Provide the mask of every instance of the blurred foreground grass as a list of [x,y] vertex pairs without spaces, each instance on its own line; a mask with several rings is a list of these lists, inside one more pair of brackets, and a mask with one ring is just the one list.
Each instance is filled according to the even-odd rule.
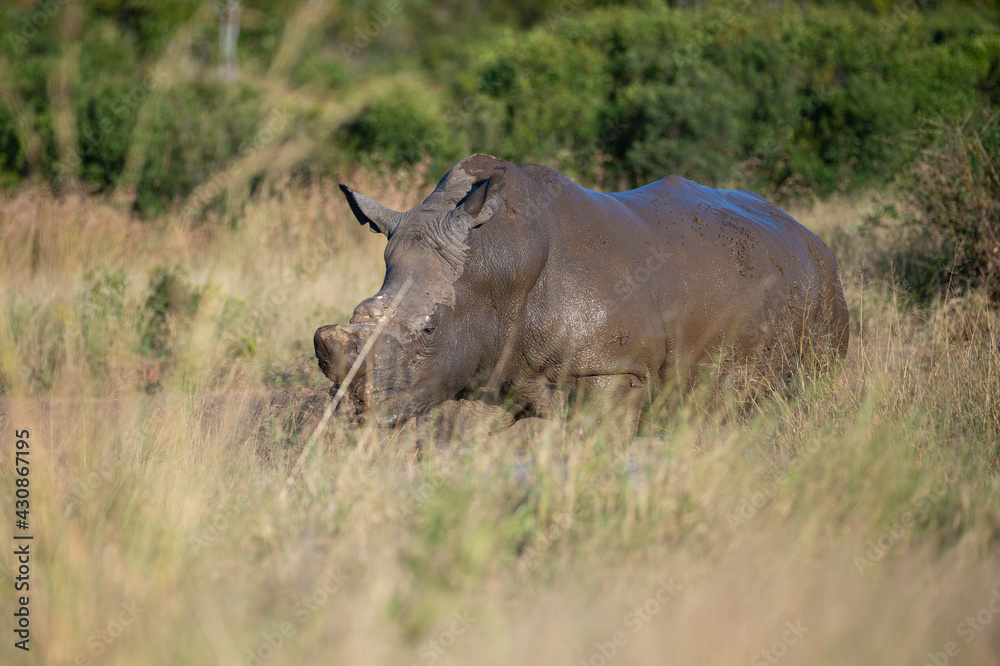
[[[14,429],[31,431],[32,651],[25,655],[12,647],[14,548],[2,547],[3,663],[76,664],[511,664],[765,664],[997,664],[1000,652],[1000,353],[999,315],[971,295],[918,310],[904,304],[900,289],[868,269],[880,248],[854,233],[868,202],[832,199],[792,213],[829,243],[840,260],[852,318],[851,353],[838,375],[800,383],[792,397],[776,397],[741,417],[692,397],[666,396],[655,405],[640,437],[630,442],[593,411],[498,437],[471,430],[446,443],[411,430],[388,433],[334,422],[287,495],[281,491],[323,404],[324,381],[312,358],[311,335],[318,325],[346,320],[356,303],[380,285],[382,240],[351,221],[332,184],[303,189],[279,185],[248,204],[239,227],[191,226],[178,216],[140,225],[100,201],[27,191],[1,201],[0,248],[0,379],[1,383],[0,534],[14,534]],[[398,210],[420,199],[422,177],[357,175],[344,180]]]

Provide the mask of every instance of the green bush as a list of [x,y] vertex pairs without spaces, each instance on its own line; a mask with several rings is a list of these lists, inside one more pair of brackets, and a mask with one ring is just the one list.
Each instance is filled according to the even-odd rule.
[[146,357],[162,359],[172,357],[174,351],[174,342],[178,332],[188,326],[197,312],[201,299],[201,290],[190,286],[185,277],[183,270],[179,268],[168,269],[158,268],[152,273],[149,283],[149,292],[143,308],[142,332],[140,352]]
[[[656,0],[614,4],[599,0],[454,6],[450,13],[423,3],[379,3],[374,0],[333,7],[324,25],[307,36],[283,34],[302,2],[248,3],[238,45],[242,79],[228,86],[214,78],[218,47],[215,15],[198,1],[100,0],[85,5],[76,98],[77,150],[70,156],[56,156],[49,79],[63,53],[60,12],[23,39],[19,32],[44,3],[0,7],[0,50],[3,84],[23,100],[27,115],[0,108],[0,185],[13,186],[27,175],[29,166],[16,125],[29,120],[41,141],[44,176],[61,183],[61,159],[78,160],[80,178],[98,192],[129,185],[141,214],[156,214],[187,200],[202,185],[200,211],[231,187],[224,169],[253,149],[286,89],[300,94],[276,141],[315,137],[316,150],[300,159],[297,172],[307,177],[341,169],[349,161],[405,166],[430,159],[435,173],[466,154],[481,150],[516,161],[541,161],[587,183],[611,187],[642,184],[673,172],[716,186],[742,186],[777,195],[804,189],[819,195],[879,185],[891,180],[913,157],[913,144],[901,140],[925,118],[961,117],[969,110],[1000,102],[1000,31],[982,10],[955,0],[932,6],[901,2],[781,4],[721,0],[686,9]],[[323,101],[350,89],[373,88],[402,72],[412,73],[408,84],[391,86],[346,124]],[[302,46],[284,81],[271,81],[267,74],[286,37]],[[172,71],[172,84],[150,86],[145,72],[159,61]],[[138,172],[124,173],[129,155],[143,156]],[[172,41],[182,45],[177,53],[164,53]],[[237,183],[243,195],[257,183]],[[174,40],[183,29],[191,41]]]
[[8,110],[0,107],[0,186],[9,189],[15,187],[27,173],[26,157],[18,139],[14,118]]
[[926,122],[922,131],[929,136],[929,145],[920,158],[899,177],[896,184],[898,204],[883,211],[868,222],[873,227],[896,224],[901,232],[900,242],[892,257],[917,300],[926,302],[938,294],[961,295],[971,291],[981,291],[995,303],[1000,303],[1000,119],[995,115],[977,114],[960,123]]
[[515,160],[545,161],[560,157],[565,161],[583,151],[592,154],[597,151],[592,147],[601,134],[603,108],[610,90],[610,81],[602,52],[581,39],[569,38],[543,30],[536,30],[525,36],[509,35],[506,42],[482,73],[475,89],[463,96],[463,106],[470,111],[454,118],[456,130],[465,132],[474,150],[497,153]]
[[465,58],[482,64],[475,79],[460,76],[451,92],[456,100],[473,99],[477,114],[468,114],[457,124],[470,150],[486,150],[514,160],[539,159],[593,183],[638,185],[674,172],[714,185],[740,185],[773,192],[794,181],[820,195],[885,182],[913,156],[901,135],[917,127],[922,117],[943,117],[980,105],[996,92],[990,82],[997,77],[996,29],[985,24],[980,36],[935,44],[918,12],[881,17],[835,7],[803,10],[794,5],[778,10],[739,12],[717,4],[700,13],[659,5],[642,9],[597,10],[540,26],[523,35],[509,32]]
[[100,377],[106,373],[109,353],[109,349],[120,332],[122,321],[125,317],[125,306],[124,302],[127,279],[123,269],[94,271],[84,276],[84,288],[80,301],[80,322],[86,360],[91,376]]
[[[99,193],[119,187],[128,155],[137,150],[145,156],[134,186],[138,213],[158,214],[184,200],[191,192],[239,156],[255,149],[270,120],[260,89],[250,84],[226,85],[208,76],[165,86],[151,80],[148,69],[161,57],[163,49],[200,4],[189,0],[162,6],[143,0],[88,3],[81,40],[79,75],[75,99],[77,146],[67,155],[57,157],[52,127],[49,79],[61,56],[60,26],[62,11],[47,19],[45,25],[24,42],[0,41],[0,55],[8,60],[3,83],[23,99],[43,143],[44,176],[59,183],[67,165],[60,160],[72,161],[81,180]],[[0,108],[0,183],[11,186],[27,175],[28,167],[11,109]],[[313,57],[294,77],[307,83],[311,77],[325,78],[328,86],[340,85],[344,76],[342,68],[317,63]],[[0,10],[0,26],[7,25],[15,36],[22,22],[33,18],[42,23],[38,8]],[[216,32],[203,30],[195,35],[190,56],[209,62]],[[282,123],[277,139],[294,126],[293,118]],[[65,3],[51,3],[59,8]]]
[[[181,202],[199,185],[218,175],[235,159],[267,146],[266,137],[275,140],[290,129],[290,121],[278,119],[275,132],[265,135],[271,123],[262,113],[261,92],[252,86],[240,84],[229,86],[216,83],[196,83],[155,94],[151,102],[151,120],[144,168],[136,189],[136,206],[143,211],[163,211]],[[223,173],[220,188],[229,185]],[[143,137],[134,137],[131,141],[142,141]]]
[[674,172],[710,184],[723,184],[734,178],[740,157],[738,149],[752,102],[746,90],[734,85],[721,59],[724,54],[712,40],[712,31],[723,24],[702,21],[693,13],[669,10],[650,13],[648,21],[644,12],[609,13],[588,17],[586,32],[593,33],[607,55],[613,87],[608,99],[605,114],[613,123],[608,152],[612,157],[609,167],[616,181],[625,177],[631,185],[643,184]]
[[337,132],[336,139],[355,158],[370,157],[394,167],[416,164],[426,155],[441,157],[443,153],[452,158],[457,157],[455,138],[443,118],[433,98],[415,89],[404,86],[396,86],[384,97],[369,105],[359,113],[357,117]]

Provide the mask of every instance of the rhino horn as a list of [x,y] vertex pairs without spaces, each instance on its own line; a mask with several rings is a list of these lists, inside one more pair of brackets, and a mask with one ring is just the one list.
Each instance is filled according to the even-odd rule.
[[388,236],[397,228],[404,217],[405,213],[393,210],[362,194],[355,192],[345,185],[340,183],[340,188],[345,195],[352,212],[362,225],[368,224],[373,233],[382,233]]
[[333,325],[319,328],[314,335],[314,347],[321,371],[332,381],[338,384],[343,382],[357,356],[360,341],[356,331],[349,326]]

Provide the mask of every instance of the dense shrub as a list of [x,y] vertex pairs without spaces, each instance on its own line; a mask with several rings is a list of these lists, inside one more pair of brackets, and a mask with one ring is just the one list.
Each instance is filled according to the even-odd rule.
[[364,108],[353,121],[348,123],[338,132],[336,137],[344,148],[356,157],[367,155],[394,166],[414,165],[427,154],[439,157],[444,153],[451,158],[458,156],[455,138],[438,110],[432,97],[411,87],[397,86],[385,96]]
[[0,107],[0,187],[13,188],[27,172],[26,157],[18,139],[14,116],[6,109]]
[[[0,99],[0,183],[11,186],[27,175],[29,167],[16,124],[29,126],[42,138],[44,175],[54,182],[61,182],[69,162],[90,190],[109,191],[120,185],[128,155],[136,151],[144,156],[134,182],[130,183],[139,213],[159,213],[183,200],[192,191],[253,145],[270,118],[256,78],[230,86],[215,79],[210,55],[216,30],[196,30],[188,57],[209,76],[185,77],[178,82],[153,82],[150,73],[170,39],[191,17],[200,2],[152,3],[145,0],[87,3],[80,48],[79,79],[74,91],[77,144],[67,155],[56,155],[50,102],[51,78],[62,56],[60,30],[64,3],[48,3],[59,12],[46,12],[43,5],[0,9],[0,28],[7,27],[5,40],[0,40],[0,66],[5,64],[2,83],[24,102],[20,117]],[[342,69],[322,66],[308,58],[307,66],[295,76],[325,77],[337,82],[343,79]],[[40,25],[21,37],[20,25]],[[291,128],[294,119],[282,123],[282,130]]]
[[[518,44],[489,62],[472,94],[483,96],[478,103],[471,96],[472,103],[482,107],[480,112],[494,115],[495,130],[484,126],[476,127],[468,139],[474,143],[491,134],[498,143],[497,152],[516,156],[520,159],[542,161],[558,157],[565,151],[564,159],[583,147],[591,154],[595,151],[590,147],[599,136],[602,128],[602,116],[610,86],[603,53],[582,40],[568,39],[544,30],[536,30],[521,38]],[[456,121],[476,121],[474,113]]]
[[157,268],[150,277],[148,294],[142,312],[140,351],[146,357],[161,359],[170,357],[175,353],[174,344],[179,330],[185,329],[194,317],[201,301],[202,290],[190,286],[182,268]]
[[[917,126],[921,117],[963,113],[996,94],[989,82],[998,75],[994,32],[954,42],[934,43],[917,12],[883,17],[833,8],[804,11],[793,5],[780,10],[740,13],[715,6],[701,13],[658,6],[642,10],[624,9],[595,11],[538,28],[523,36],[511,34],[486,54],[479,81],[483,109],[500,129],[486,148],[516,160],[541,156],[588,179],[637,185],[673,172],[716,185],[739,184],[773,192],[793,180],[819,194],[886,181],[912,157],[899,136]],[[489,120],[476,119],[467,129],[470,142],[477,147],[478,127]]]
[[[603,0],[461,3],[435,5],[364,0],[344,6],[334,3],[320,26],[290,20],[305,4],[297,0],[246,3],[239,43],[240,80],[228,85],[216,79],[218,29],[212,7],[192,0],[166,4],[140,0],[86,2],[74,99],[77,145],[70,155],[57,155],[50,98],[53,73],[64,54],[60,12],[48,17],[40,2],[0,7],[0,73],[6,93],[0,100],[0,185],[13,186],[27,175],[31,164],[20,128],[29,127],[42,145],[38,161],[45,177],[61,184],[65,158],[91,190],[108,191],[127,185],[141,213],[159,213],[199,192],[198,211],[232,188],[224,174],[218,188],[204,186],[257,145],[271,110],[293,96],[295,109],[276,138],[313,146],[298,154],[300,174],[321,175],[357,161],[399,166],[430,161],[435,172],[467,153],[483,151],[517,161],[545,162],[590,185],[638,185],[673,172],[717,186],[742,186],[777,195],[805,189],[820,195],[887,182],[912,159],[916,145],[899,139],[927,118],[962,117],[969,110],[1000,102],[1000,31],[978,10],[957,0],[933,5],[888,1],[865,4],[866,10],[837,3],[760,3],[726,0],[694,5],[648,0],[612,4]],[[170,82],[150,87],[147,72],[158,63],[171,70]],[[239,195],[254,189],[260,170],[238,183]],[[34,19],[40,25],[26,38],[18,31]],[[344,109],[361,109],[345,123]],[[351,95],[372,94],[356,106]],[[292,59],[274,66],[279,52]]]
[[120,327],[125,316],[125,293],[127,285],[127,277],[122,269],[93,271],[85,275],[83,281],[83,288],[79,304],[79,317],[86,361],[91,375],[98,377],[104,376],[107,370],[109,352],[114,340],[121,334]]
[[[137,204],[141,210],[163,210],[183,199],[199,185],[220,172],[235,158],[260,148],[263,144],[257,140],[271,123],[263,113],[261,94],[255,87],[247,85],[224,86],[214,82],[173,88],[155,96],[150,109],[151,117],[145,165],[137,189]],[[280,138],[280,134],[288,131],[289,121],[278,118],[276,137],[272,132],[271,140]],[[135,137],[135,141],[142,141],[145,137]],[[184,109],[185,113],[177,113],[177,109]]]
[[931,136],[930,146],[913,165],[900,176],[896,184],[898,205],[886,209],[870,221],[870,225],[898,228],[902,236],[893,257],[916,298],[924,302],[941,293],[958,296],[971,290],[981,291],[995,303],[1000,303],[1000,119],[995,115],[976,114],[957,124],[927,122],[921,131]]

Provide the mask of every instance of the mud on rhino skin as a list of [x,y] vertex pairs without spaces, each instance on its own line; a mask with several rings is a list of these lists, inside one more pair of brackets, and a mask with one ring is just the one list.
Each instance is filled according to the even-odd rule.
[[359,222],[386,236],[384,285],[357,306],[349,323],[320,327],[313,336],[320,369],[339,385],[377,325],[384,327],[349,388],[348,408],[389,425],[401,423],[455,397],[471,397],[506,406],[515,414],[550,414],[577,394],[611,400],[636,417],[651,395],[690,383],[703,365],[721,361],[726,368],[782,379],[804,362],[824,364],[847,353],[848,315],[836,259],[820,239],[776,206],[753,192],[712,189],[674,175],[634,190],[610,194],[586,190],[550,168],[516,164],[478,153],[456,164],[422,203],[406,212],[394,211],[342,185],[348,204]]

